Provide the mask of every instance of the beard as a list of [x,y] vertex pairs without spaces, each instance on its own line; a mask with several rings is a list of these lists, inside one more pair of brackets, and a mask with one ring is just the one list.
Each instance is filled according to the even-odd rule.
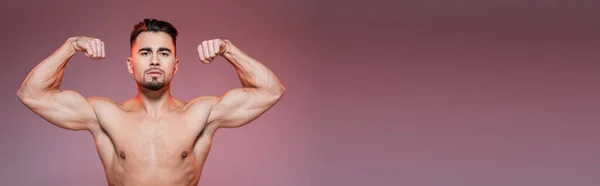
[[162,82],[158,81],[158,77],[151,77],[151,80],[148,81],[145,77],[142,83],[139,83],[139,85],[149,90],[153,91],[157,91],[161,89],[165,86],[165,82],[164,81]]

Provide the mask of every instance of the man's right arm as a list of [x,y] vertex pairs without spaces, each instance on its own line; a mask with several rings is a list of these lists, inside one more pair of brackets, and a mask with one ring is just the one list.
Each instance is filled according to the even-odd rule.
[[68,39],[64,44],[51,55],[37,65],[29,74],[18,91],[17,95],[21,102],[38,115],[49,122],[61,128],[72,130],[88,130],[90,125],[98,123],[95,112],[88,100],[78,93],[73,91],[59,89],[63,76],[65,67],[71,57],[81,51],[91,58],[101,58],[105,56],[103,43],[99,40],[93,38],[81,37],[74,37]]

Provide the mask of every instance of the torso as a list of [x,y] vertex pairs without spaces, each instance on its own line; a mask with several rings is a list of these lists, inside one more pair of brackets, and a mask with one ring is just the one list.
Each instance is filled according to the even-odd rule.
[[92,103],[100,124],[91,130],[94,137],[99,155],[105,170],[109,185],[197,185],[206,159],[210,150],[215,127],[206,123],[211,108],[209,103],[204,104],[198,103],[190,107],[179,101],[172,110],[160,116],[151,117],[140,111],[130,108],[129,103],[119,104],[106,100],[97,100]]

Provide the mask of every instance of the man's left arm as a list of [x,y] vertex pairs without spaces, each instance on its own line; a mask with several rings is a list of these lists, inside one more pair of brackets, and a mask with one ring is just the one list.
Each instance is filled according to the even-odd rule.
[[284,93],[285,89],[281,84],[273,72],[261,63],[246,54],[227,40],[218,39],[214,40],[204,41],[198,48],[200,59],[203,63],[209,63],[218,55],[222,56],[233,65],[242,83],[243,87],[230,90],[221,96],[215,98],[213,107],[209,115],[207,123],[216,124],[218,128],[233,128],[240,127],[254,120],[271,108],[280,100]]

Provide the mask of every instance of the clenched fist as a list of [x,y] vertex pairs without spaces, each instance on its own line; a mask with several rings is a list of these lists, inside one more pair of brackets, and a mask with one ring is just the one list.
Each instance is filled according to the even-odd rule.
[[229,41],[228,40],[220,39],[213,39],[211,40],[203,41],[198,47],[199,58],[203,63],[208,64],[218,55],[220,55],[228,51],[228,45]]
[[95,38],[80,36],[81,37],[76,37],[72,38],[71,44],[72,44],[76,52],[85,52],[85,55],[90,58],[95,59],[100,59],[105,57],[105,53],[104,44],[101,40]]

